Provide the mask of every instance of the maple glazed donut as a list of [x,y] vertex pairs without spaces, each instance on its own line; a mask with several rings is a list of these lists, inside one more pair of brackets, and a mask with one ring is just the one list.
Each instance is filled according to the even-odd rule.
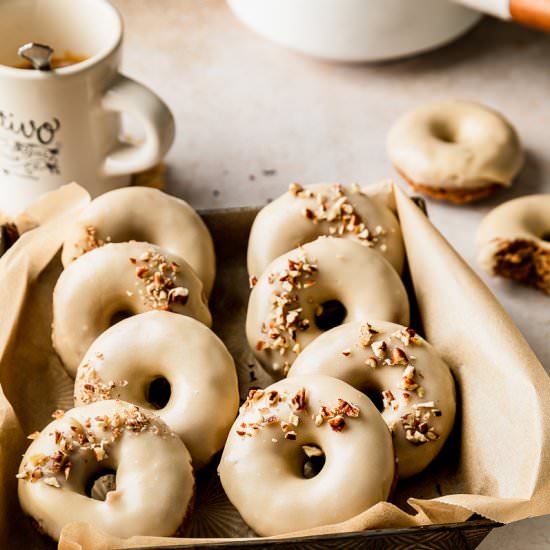
[[389,497],[395,473],[395,457],[389,430],[372,402],[363,394],[341,380],[320,375],[286,378],[262,390],[252,390],[230,432],[219,466],[220,479],[227,496],[249,526],[261,536],[272,536],[345,521]]
[[518,198],[502,204],[490,212],[483,220],[478,230],[477,238],[479,250],[478,261],[481,267],[493,275],[509,278],[534,287],[550,295],[550,194],[539,194]]
[[485,106],[470,101],[442,101],[423,105],[404,114],[391,128],[387,140],[388,154],[396,169],[413,189],[436,199],[441,199],[460,204],[481,199],[501,188],[510,186],[513,179],[522,167],[524,159],[523,150],[518,134],[510,123],[499,113]]
[[455,387],[453,378],[448,367],[438,355],[432,346],[409,328],[389,322],[376,321],[371,324],[354,322],[334,328],[317,338],[297,359],[288,373],[288,377],[319,374],[336,377],[373,397],[381,396],[378,403],[383,407],[382,414],[392,433],[398,465],[399,478],[407,478],[424,470],[440,451],[453,427],[456,407]]
[[[40,531],[58,541],[62,527],[71,522],[86,522],[110,535],[125,538],[132,536],[173,536],[179,532],[190,512],[194,495],[194,479],[190,455],[182,441],[158,418],[134,405],[111,400],[76,408],[66,412],[56,411],[54,420],[41,431],[30,435],[34,440],[25,453],[18,474],[18,496],[23,511],[35,520]],[[109,472],[116,472],[115,488],[106,493],[104,501],[91,497],[94,480]]]
[[65,239],[62,254],[63,266],[67,267],[73,260],[85,253],[109,242],[139,241],[152,243],[184,259],[195,271],[204,284],[205,292],[209,297],[213,285],[215,274],[215,256],[213,243],[209,231],[196,211],[186,202],[156,189],[145,187],[125,187],[108,192],[95,199],[82,211]]
[[81,362],[75,380],[75,405],[116,398],[136,404],[157,414],[183,441],[191,454],[195,468],[203,467],[222,447],[239,408],[238,384],[234,361],[221,340],[203,324],[189,317],[163,311],[150,311],[126,319],[114,325],[96,339]]
[[91,251],[71,263],[61,274],[55,286],[53,296],[53,345],[69,374],[74,377],[78,366],[87,349],[98,336],[121,318],[155,309],[172,311],[192,317],[210,327],[211,316],[207,306],[202,283],[190,266],[181,258],[149,243],[112,243]]
[[248,342],[258,360],[267,371],[278,377],[284,376],[297,355],[317,337],[325,331],[340,324],[367,318],[381,318],[404,324],[409,323],[409,304],[407,294],[399,275],[382,255],[350,240],[326,237],[322,237],[278,258],[268,266],[253,288],[249,300],[246,322],[246,331]]
[[297,247],[314,240],[321,236],[330,236],[348,238],[378,251],[386,257],[398,272],[402,272],[404,260],[404,248],[400,227],[396,217],[389,209],[378,204],[362,191],[358,185],[348,187],[332,183],[321,183],[303,187],[296,183],[290,185],[289,191],[263,208],[256,217],[250,232],[247,261],[249,274],[259,276],[271,261]]

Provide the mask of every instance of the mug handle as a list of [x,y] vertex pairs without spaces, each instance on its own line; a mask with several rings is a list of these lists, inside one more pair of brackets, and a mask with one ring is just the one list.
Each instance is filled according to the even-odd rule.
[[128,175],[150,169],[162,160],[173,143],[175,135],[175,122],[172,114],[168,107],[153,91],[141,84],[119,73],[113,83],[106,92],[102,99],[101,104],[106,111],[125,112],[136,118],[143,126],[145,133],[145,141],[137,145],[121,142],[106,158],[103,165],[103,174],[108,177]]

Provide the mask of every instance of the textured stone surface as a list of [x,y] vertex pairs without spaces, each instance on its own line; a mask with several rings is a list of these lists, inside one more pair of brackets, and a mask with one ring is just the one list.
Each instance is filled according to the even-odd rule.
[[[465,98],[483,102],[505,113],[519,130],[527,151],[527,163],[514,187],[476,205],[457,207],[429,201],[428,208],[433,221],[470,264],[475,267],[475,230],[484,213],[502,201],[527,193],[550,192],[550,105],[547,98],[550,87],[550,37],[488,18],[461,40],[427,55],[385,64],[348,66],[322,63],[289,52],[258,37],[237,23],[222,0],[115,0],[126,20],[125,72],[153,87],[172,107],[178,123],[178,137],[169,157],[169,190],[200,208],[261,204],[283,192],[291,181],[310,182],[329,180],[370,182],[396,176],[386,157],[384,139],[390,124],[401,112],[423,101],[440,98]],[[505,281],[493,280],[482,274],[550,372],[550,339],[549,297]],[[544,517],[495,530],[480,547],[484,550],[541,549],[550,546],[550,521]]]

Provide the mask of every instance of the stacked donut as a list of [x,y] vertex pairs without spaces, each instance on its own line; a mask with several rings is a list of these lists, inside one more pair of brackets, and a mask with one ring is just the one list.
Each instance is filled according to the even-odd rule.
[[[54,421],[34,435],[19,469],[19,497],[23,510],[33,518],[42,531],[57,540],[64,525],[73,521],[86,521],[114,536],[152,535],[167,536],[179,533],[189,515],[194,497],[194,470],[203,467],[222,448],[238,407],[238,384],[233,359],[219,338],[210,330],[211,318],[207,303],[215,276],[215,258],[211,237],[200,217],[187,203],[150,188],[132,187],[113,191],[94,200],[75,223],[63,246],[62,260],[65,268],[54,287],[52,343],[68,373],[75,378],[74,410],[54,412]],[[116,472],[116,487],[106,485],[113,477],[108,473]]]
[[348,188],[338,184],[321,184],[304,187],[293,183],[287,193],[264,208],[256,218],[251,231],[248,252],[251,291],[246,322],[247,339],[257,360],[273,376],[283,379],[264,389],[252,390],[230,432],[219,467],[222,484],[228,496],[248,524],[261,535],[275,535],[343,521],[389,498],[396,479],[409,477],[422,471],[437,456],[452,428],[455,414],[455,390],[452,374],[431,346],[409,327],[409,298],[400,277],[404,262],[404,247],[398,221],[393,213],[356,186]]

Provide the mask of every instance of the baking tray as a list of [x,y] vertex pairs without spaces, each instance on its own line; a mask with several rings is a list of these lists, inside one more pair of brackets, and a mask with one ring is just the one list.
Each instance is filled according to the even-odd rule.
[[[331,535],[261,539],[249,528],[227,498],[221,486],[216,470],[218,460],[214,461],[197,473],[196,504],[189,525],[183,536],[187,538],[221,538],[220,542],[179,545],[170,547],[183,549],[228,547],[237,548],[294,548],[298,545],[303,548],[328,548],[411,549],[415,548],[434,549],[475,549],[492,529],[501,524],[479,517],[460,523],[403,528],[380,529]],[[210,303],[214,321],[213,329],[222,339],[234,358],[238,374],[240,398],[244,401],[250,389],[269,385],[273,380],[257,363],[246,341],[245,330],[246,311],[249,294],[248,275],[246,269],[246,251],[251,225],[260,208],[249,207],[203,211],[201,215],[211,232],[216,250],[218,272]],[[411,327],[421,328],[410,280],[406,269],[403,278],[408,289],[411,305]],[[413,199],[424,211],[425,205],[423,199]],[[161,547],[147,547],[148,550]],[[232,541],[227,538],[241,539]]]

